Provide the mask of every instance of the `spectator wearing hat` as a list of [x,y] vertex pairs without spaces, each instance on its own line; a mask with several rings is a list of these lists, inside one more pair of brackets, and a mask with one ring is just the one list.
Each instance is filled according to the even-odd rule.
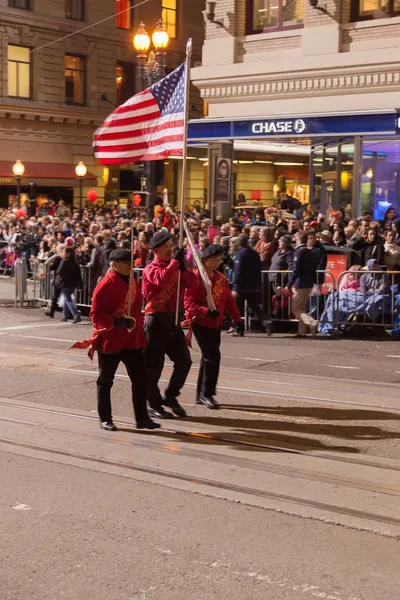
[[[111,391],[118,366],[122,362],[125,366],[132,385],[132,400],[138,429],[156,429],[160,426],[150,419],[147,410],[146,385],[144,356],[146,343],[141,312],[142,306],[142,296],[139,284],[131,276],[131,252],[123,249],[115,249],[109,255],[111,267],[104,279],[97,285],[93,295],[92,307],[90,315],[96,332],[91,339],[73,345],[78,348],[89,348],[89,357],[93,357],[95,351],[98,351],[99,375],[97,382],[98,411],[101,428],[107,431],[115,431],[116,427],[112,419]],[[133,286],[129,297],[129,284]],[[129,299],[131,300],[129,314]]]
[[197,384],[196,403],[205,405],[209,409],[218,409],[218,404],[214,398],[219,374],[221,355],[220,350],[222,325],[224,313],[227,312],[235,324],[239,325],[242,321],[236,303],[232,296],[228,282],[225,276],[217,270],[222,262],[222,249],[215,245],[210,245],[205,249],[202,259],[206,273],[211,282],[211,294],[215,307],[210,308],[205,287],[200,273],[196,270],[196,287],[187,289],[185,293],[185,307],[187,319],[193,322],[193,332],[202,353]]
[[[186,288],[197,287],[196,276],[186,268],[184,248],[177,248],[174,253],[172,243],[172,235],[168,232],[159,232],[153,236],[148,246],[153,252],[156,258],[143,271],[142,289],[147,303],[145,309],[145,330],[147,342],[145,356],[148,390],[149,414],[156,418],[173,418],[172,414],[164,409],[164,405],[169,407],[177,417],[183,417],[187,414],[177,399],[189,373],[192,362],[183,331],[180,325],[176,325],[175,320],[177,302],[182,303]],[[164,396],[162,396],[158,385],[164,365],[166,354],[174,364],[173,372]],[[177,300],[178,274],[180,273],[180,296]]]

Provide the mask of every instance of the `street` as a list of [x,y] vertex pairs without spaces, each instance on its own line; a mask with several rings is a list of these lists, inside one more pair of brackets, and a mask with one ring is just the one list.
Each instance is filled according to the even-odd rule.
[[[0,280],[1,433],[0,438],[1,492],[1,563],[0,578],[1,600],[144,600],[257,599],[396,600],[398,596],[398,555],[400,531],[400,403],[397,392],[400,379],[400,347],[388,337],[359,340],[312,339],[296,340],[292,336],[251,334],[242,339],[223,336],[223,356],[218,395],[221,411],[210,411],[194,404],[194,388],[198,371],[199,351],[192,351],[193,366],[181,399],[189,415],[186,419],[163,422],[160,432],[138,432],[134,427],[129,380],[123,367],[119,370],[113,391],[114,418],[120,430],[111,434],[99,430],[96,407],[96,365],[80,350],[67,351],[74,341],[86,339],[93,330],[87,318],[78,326],[46,318],[40,309],[15,309],[12,305],[12,281]],[[162,381],[171,374],[171,363],[167,359]]]

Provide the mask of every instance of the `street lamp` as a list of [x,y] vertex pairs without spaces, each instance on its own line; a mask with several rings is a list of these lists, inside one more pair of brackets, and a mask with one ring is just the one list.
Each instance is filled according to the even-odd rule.
[[79,180],[80,188],[80,211],[84,210],[83,209],[83,182],[85,177],[87,173],[87,168],[83,162],[79,160],[79,162],[75,169],[75,172]]
[[[147,32],[143,21],[139,25],[137,31],[133,39],[133,44],[137,53],[138,67],[143,89],[148,86],[150,86],[165,76],[166,58],[166,52],[169,42],[169,36],[166,30],[162,19],[159,19],[151,39]],[[151,44],[152,40],[154,49],[149,52]]]
[[[166,30],[162,19],[160,18],[153,33],[151,39],[147,32],[145,25],[141,22],[133,39],[133,44],[137,54],[137,61],[139,74],[142,85],[142,91],[151,86],[166,76],[166,52],[169,42],[169,36]],[[148,216],[151,221],[155,204],[156,180],[156,161],[150,161],[145,163],[144,168],[144,174],[147,181],[147,189],[149,194],[147,197],[147,203]],[[150,50],[151,43],[152,41],[154,50]]]
[[25,170],[25,167],[22,162],[18,159],[12,168],[14,176],[15,176],[17,183],[17,196],[18,208],[20,208],[21,190],[21,179],[24,174]]

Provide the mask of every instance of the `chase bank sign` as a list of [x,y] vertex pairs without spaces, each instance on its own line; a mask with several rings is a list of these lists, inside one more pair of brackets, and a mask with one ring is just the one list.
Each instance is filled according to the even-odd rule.
[[306,129],[306,122],[302,119],[295,119],[291,120],[272,120],[260,122],[256,122],[252,124],[252,133],[256,135],[275,134],[302,134]]

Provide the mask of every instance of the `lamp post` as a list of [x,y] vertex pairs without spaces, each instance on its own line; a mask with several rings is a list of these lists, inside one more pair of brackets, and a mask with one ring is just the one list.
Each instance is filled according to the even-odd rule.
[[[169,36],[166,30],[162,19],[160,18],[153,33],[151,39],[147,32],[145,25],[141,22],[133,39],[133,44],[137,54],[137,61],[142,90],[143,91],[166,76],[166,52],[169,42]],[[156,187],[155,183],[156,175],[156,161],[150,161],[145,163],[144,168],[144,174],[147,181],[147,190],[149,194],[147,203],[148,217],[152,220],[155,201],[155,197]],[[152,41],[153,49],[150,50]]]
[[79,180],[80,190],[80,210],[82,213],[83,207],[83,182],[85,177],[87,173],[87,168],[81,160],[76,167],[75,172]]
[[[166,30],[162,19],[159,19],[151,39],[147,32],[143,21],[139,25],[137,31],[133,39],[133,44],[137,54],[138,68],[143,90],[165,76],[166,58],[166,52],[169,42],[169,36]],[[150,50],[152,40],[154,50]]]
[[13,166],[12,169],[17,182],[17,198],[18,208],[20,208],[21,194],[21,179],[24,174],[25,170],[25,167],[22,162],[18,159]]

